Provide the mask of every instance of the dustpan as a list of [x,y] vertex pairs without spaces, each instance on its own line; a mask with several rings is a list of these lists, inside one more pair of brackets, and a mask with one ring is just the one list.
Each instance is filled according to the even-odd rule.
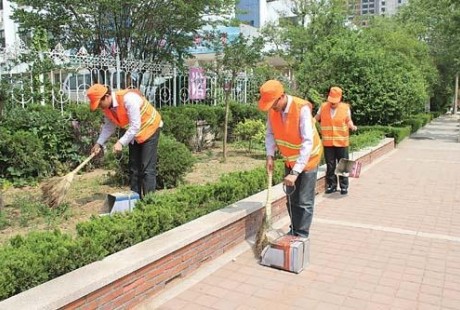
[[336,175],[346,177],[359,178],[360,173],[362,164],[358,161],[342,158],[339,161],[338,165],[336,166],[335,173]]

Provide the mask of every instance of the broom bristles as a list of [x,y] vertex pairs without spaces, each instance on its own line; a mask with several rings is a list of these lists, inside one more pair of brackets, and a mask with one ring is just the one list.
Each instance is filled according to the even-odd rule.
[[70,173],[63,177],[55,178],[51,179],[43,184],[41,187],[43,201],[51,208],[55,208],[59,206],[63,202],[65,198],[69,188],[72,182],[74,174]]
[[269,228],[269,224],[267,220],[266,214],[265,214],[259,229],[257,232],[255,244],[254,249],[256,257],[260,257],[263,250],[269,243],[267,232]]

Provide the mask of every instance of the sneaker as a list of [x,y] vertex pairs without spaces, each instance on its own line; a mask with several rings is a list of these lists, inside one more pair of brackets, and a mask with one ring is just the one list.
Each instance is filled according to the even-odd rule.
[[340,193],[342,194],[340,195],[347,195],[348,193],[348,189],[341,189]]
[[329,194],[337,191],[337,188],[335,187],[328,187],[325,192],[327,194]]

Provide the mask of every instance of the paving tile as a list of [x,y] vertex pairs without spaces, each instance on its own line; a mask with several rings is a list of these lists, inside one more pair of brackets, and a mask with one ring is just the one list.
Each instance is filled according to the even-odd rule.
[[[460,309],[460,212],[454,206],[460,206],[460,144],[441,139],[427,141],[423,140],[408,139],[397,146],[397,150],[366,169],[360,178],[350,180],[350,193],[346,198],[320,194],[317,200],[314,220],[311,232],[311,264],[299,275],[259,265],[251,251],[247,251],[162,305],[160,309],[246,309],[324,309],[395,310],[399,309],[422,310]],[[441,128],[444,135],[447,129],[458,134],[457,123],[435,121],[425,129],[432,134]]]

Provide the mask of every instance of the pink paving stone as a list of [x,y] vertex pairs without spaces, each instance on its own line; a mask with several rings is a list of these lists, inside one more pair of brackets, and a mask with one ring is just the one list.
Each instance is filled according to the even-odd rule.
[[440,306],[437,306],[429,304],[422,303],[418,303],[417,306],[417,310],[439,310],[441,309]]
[[418,300],[420,302],[433,305],[440,306],[442,301],[442,297],[438,295],[439,296],[432,295],[425,293],[419,293]]
[[[220,305],[224,310],[227,302],[230,310],[235,307],[236,300],[244,296],[236,309],[332,309],[336,307],[361,310],[396,309],[460,309],[460,242],[443,240],[442,238],[410,235],[403,232],[408,231],[448,235],[460,238],[460,215],[454,206],[460,205],[460,191],[452,191],[452,184],[460,184],[460,166],[453,158],[460,158],[460,144],[434,140],[406,140],[398,146],[397,150],[365,170],[360,178],[351,180],[350,193],[346,198],[319,194],[314,219],[324,219],[352,224],[339,225],[313,221],[311,243],[311,265],[302,273],[298,275],[260,266],[249,250],[232,261],[200,282],[208,285],[191,287],[189,291],[220,299],[213,306]],[[375,229],[352,227],[353,224],[374,225],[388,229],[400,229],[402,233]],[[176,299],[196,301],[197,295],[179,294]],[[452,129],[458,133],[457,123],[452,123]]]
[[393,303],[394,297],[392,296],[387,295],[383,294],[376,293],[372,294],[370,300],[375,303],[387,305],[391,305],[392,301]]

